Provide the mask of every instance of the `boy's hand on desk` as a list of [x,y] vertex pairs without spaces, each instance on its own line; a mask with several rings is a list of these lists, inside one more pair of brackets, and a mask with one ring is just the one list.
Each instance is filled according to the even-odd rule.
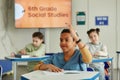
[[47,66],[49,71],[54,72],[62,72],[63,70],[64,69],[60,69],[60,68],[55,66],[51,64],[48,64]]

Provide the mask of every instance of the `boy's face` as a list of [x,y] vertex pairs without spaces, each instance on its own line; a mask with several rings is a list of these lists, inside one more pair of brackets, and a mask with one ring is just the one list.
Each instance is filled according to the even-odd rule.
[[76,44],[75,43],[75,42],[72,37],[70,33],[62,33],[60,37],[60,46],[64,53],[66,53],[74,49]]
[[44,40],[37,38],[39,37],[35,37],[31,38],[33,39],[33,44],[35,47],[39,47],[40,45],[43,41]]

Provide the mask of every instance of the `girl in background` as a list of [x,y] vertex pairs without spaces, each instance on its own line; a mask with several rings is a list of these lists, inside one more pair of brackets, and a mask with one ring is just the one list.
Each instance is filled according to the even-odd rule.
[[[32,35],[32,43],[27,44],[24,48],[17,52],[17,54],[25,55],[26,54],[30,55],[32,57],[38,57],[46,55],[45,54],[45,46],[43,38],[44,37],[42,33],[40,32],[34,32]],[[28,64],[28,69],[27,67],[28,71],[32,71],[34,66],[39,62],[37,61],[29,61]],[[15,56],[14,52],[13,54],[12,52],[11,56]]]
[[[87,31],[88,36],[90,40],[91,41],[86,44],[91,53],[93,57],[93,58],[100,59],[102,57],[107,57],[108,55],[107,48],[103,43],[99,41],[99,35],[100,29],[98,28],[94,29],[91,29]],[[103,62],[99,63],[90,63],[89,66],[90,67],[94,69],[95,71],[99,71],[100,73],[100,80],[105,80],[104,64]]]

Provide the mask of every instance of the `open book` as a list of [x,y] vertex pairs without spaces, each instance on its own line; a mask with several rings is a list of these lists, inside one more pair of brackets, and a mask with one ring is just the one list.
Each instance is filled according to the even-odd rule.
[[64,70],[66,71],[58,72],[53,72],[47,71],[43,71],[43,74],[48,75],[57,75],[70,74],[80,74],[80,71],[70,70]]

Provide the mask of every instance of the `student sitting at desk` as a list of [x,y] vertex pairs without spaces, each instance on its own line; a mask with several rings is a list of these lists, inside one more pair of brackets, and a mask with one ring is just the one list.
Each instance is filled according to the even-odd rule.
[[[63,52],[62,52],[55,54],[46,60],[41,62],[36,65],[34,69],[37,70],[49,70],[53,72],[61,72],[63,70],[78,70],[82,71],[85,70],[85,63],[90,63],[92,60],[92,56],[88,49],[87,49],[85,45],[77,35],[72,26],[70,25],[68,25],[68,28],[70,29],[63,29],[60,35],[60,46]],[[80,49],[76,49],[76,46],[80,47],[78,48]]]
[[[29,54],[31,56],[35,57],[39,57],[45,55],[45,44],[43,42],[43,37],[44,37],[42,33],[40,32],[34,32],[32,35],[32,40],[33,42],[25,46],[25,48],[17,52],[20,54],[24,55],[25,54]],[[37,61],[31,61],[29,62],[28,63],[28,71],[32,71],[34,66],[39,62]],[[16,54],[11,54],[13,56]]]
[[[92,54],[93,58],[99,59],[101,57],[107,57],[108,56],[107,47],[99,41],[99,35],[100,29],[98,28],[94,29],[91,29],[87,31],[88,36],[91,42],[89,42],[86,44],[88,48]],[[104,66],[104,63],[102,62],[100,63],[90,63],[92,64],[88,65],[96,71],[100,71],[100,80],[105,80]]]

